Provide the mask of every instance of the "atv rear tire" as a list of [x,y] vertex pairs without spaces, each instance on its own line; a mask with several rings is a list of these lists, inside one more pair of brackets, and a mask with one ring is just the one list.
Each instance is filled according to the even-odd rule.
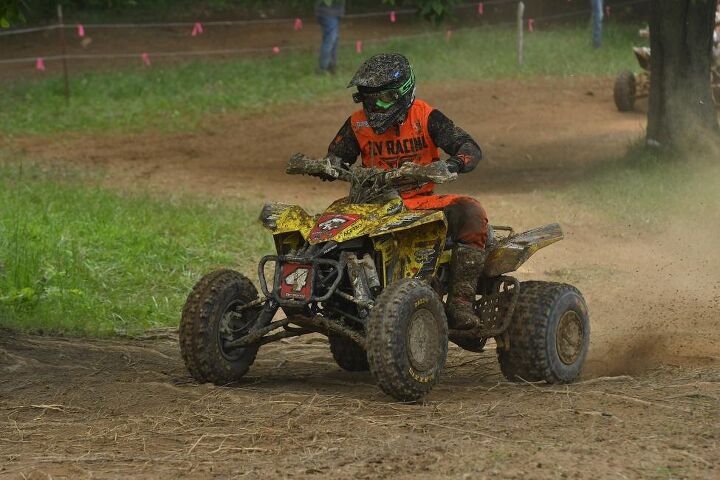
[[355,342],[341,335],[330,333],[328,337],[331,352],[336,363],[344,370],[353,372],[366,371],[370,370],[367,358],[367,353]]
[[614,87],[614,99],[617,109],[622,112],[633,111],[636,98],[636,78],[634,73],[630,71],[623,71],[617,76]]
[[237,380],[245,374],[254,361],[259,347],[257,346],[227,350],[223,346],[223,342],[238,336],[238,331],[245,332],[256,326],[261,307],[243,310],[240,318],[232,318],[229,314],[236,308],[255,300],[258,296],[257,291],[251,281],[241,274],[231,270],[224,269],[212,272],[206,275],[197,283],[188,297],[183,310],[179,333],[181,355],[191,375],[199,382],[210,382],[220,385]]
[[550,282],[531,281],[520,283],[520,290],[518,300],[507,334],[509,338],[509,349],[497,348],[498,358],[503,375],[510,381],[545,381],[552,384],[573,382],[580,374],[589,348],[590,328],[587,307],[581,293],[571,285]]
[[387,287],[379,296],[369,315],[367,323],[367,355],[370,371],[384,392],[400,401],[416,401],[427,395],[438,380],[444,367],[448,349],[448,334],[447,321],[442,302],[435,291],[425,282],[415,279],[401,279]]

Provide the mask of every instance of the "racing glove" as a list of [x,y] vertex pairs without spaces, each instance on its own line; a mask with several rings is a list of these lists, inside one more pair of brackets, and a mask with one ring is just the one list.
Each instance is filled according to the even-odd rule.
[[[330,154],[323,160],[327,160],[330,168],[341,168],[344,166],[341,158],[331,154]],[[320,172],[315,175],[323,181],[332,182],[337,180],[337,176],[332,175],[329,173]]]
[[465,163],[462,159],[456,156],[450,156],[446,161],[448,168],[451,173],[460,173],[464,170]]

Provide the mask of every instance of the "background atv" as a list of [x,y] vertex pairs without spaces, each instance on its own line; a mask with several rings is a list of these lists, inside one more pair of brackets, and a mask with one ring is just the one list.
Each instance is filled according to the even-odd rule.
[[[642,71],[638,73],[634,73],[628,70],[621,72],[616,78],[613,91],[613,96],[617,109],[622,112],[633,111],[636,99],[648,97],[650,92],[650,68],[651,50],[647,47],[634,47],[633,52]],[[714,102],[716,107],[720,108],[720,67],[718,64],[718,54],[720,54],[720,46],[716,45],[715,54],[715,62],[711,72],[711,85]],[[641,31],[641,36],[646,36],[646,31]]]
[[[180,324],[180,346],[184,361],[195,380],[224,384],[239,379],[247,372],[261,346],[280,339],[317,332],[328,336],[333,357],[341,368],[351,371],[369,370],[383,391],[401,401],[416,401],[427,394],[442,374],[450,340],[466,350],[481,352],[488,338],[495,338],[501,370],[507,379],[567,383],[578,377],[586,356],[590,334],[587,307],[579,291],[570,285],[540,281],[520,282],[506,274],[515,270],[537,250],[563,238],[557,223],[518,234],[508,227],[495,226],[491,233],[484,272],[478,280],[476,303],[477,325],[469,330],[449,330],[443,300],[448,288],[452,240],[447,237],[447,221],[442,211],[410,211],[404,205],[397,191],[428,182],[442,183],[456,178],[441,161],[423,167],[411,163],[390,171],[359,167],[350,168],[328,159],[314,160],[298,154],[290,160],[287,173],[328,176],[351,182],[350,195],[331,204],[324,213],[311,218],[301,207],[277,203],[265,204],[260,221],[273,233],[277,254],[263,257],[259,263],[260,296],[250,280],[233,270],[219,270],[202,277],[188,297]],[[285,317],[273,320],[280,309]]]

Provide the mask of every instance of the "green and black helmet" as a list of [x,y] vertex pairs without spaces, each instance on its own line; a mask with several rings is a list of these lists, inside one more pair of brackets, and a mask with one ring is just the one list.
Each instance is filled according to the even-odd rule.
[[407,58],[403,54],[392,53],[374,55],[362,64],[347,87],[357,87],[357,91],[353,96],[353,100],[357,103],[362,103],[368,119],[369,126],[378,134],[383,133],[393,126],[399,124],[405,120],[408,111],[415,99],[415,75]]

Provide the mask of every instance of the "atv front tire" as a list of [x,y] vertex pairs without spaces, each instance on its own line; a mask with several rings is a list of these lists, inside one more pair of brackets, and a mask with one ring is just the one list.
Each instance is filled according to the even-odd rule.
[[369,315],[367,323],[367,355],[370,371],[384,392],[400,401],[416,401],[427,395],[438,380],[444,367],[448,349],[448,334],[447,321],[442,302],[435,291],[425,282],[415,279],[401,279],[387,287],[379,296]]
[[636,98],[636,78],[634,73],[630,71],[623,71],[617,76],[614,87],[614,99],[617,109],[622,112],[633,111]]
[[573,286],[561,283],[534,281],[520,283],[520,291],[516,307],[507,333],[510,349],[498,348],[497,353],[502,373],[509,381],[545,381],[552,384],[573,382],[580,374],[589,348],[590,328],[587,306],[580,292]]
[[250,280],[241,274],[232,270],[223,269],[212,272],[206,275],[197,283],[188,297],[183,310],[179,333],[181,355],[191,375],[199,382],[210,382],[221,385],[240,379],[254,362],[259,346],[253,346],[228,350],[223,343],[247,332],[256,325],[261,307],[242,310],[239,315],[234,314],[235,309],[256,299],[258,295],[256,289]]
[[356,343],[348,338],[341,335],[330,333],[328,337],[331,352],[336,363],[344,370],[353,372],[366,371],[370,370],[367,358],[367,353]]

